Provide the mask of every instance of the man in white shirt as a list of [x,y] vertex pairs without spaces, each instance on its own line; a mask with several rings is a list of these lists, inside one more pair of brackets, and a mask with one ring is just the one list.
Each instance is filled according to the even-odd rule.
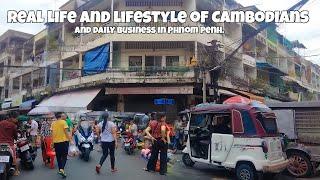
[[29,133],[31,137],[31,143],[33,147],[36,147],[36,142],[38,134],[38,123],[33,119],[29,119],[28,123],[29,123],[30,128]]

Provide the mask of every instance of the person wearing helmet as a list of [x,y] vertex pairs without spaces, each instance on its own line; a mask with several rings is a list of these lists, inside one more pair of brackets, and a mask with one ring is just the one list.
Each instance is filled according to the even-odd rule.
[[[77,128],[76,126],[75,131],[79,129],[78,128],[81,123],[81,122],[86,120],[86,116],[83,114],[81,114],[79,118],[80,120],[78,123]],[[74,136],[75,144],[78,145],[78,141],[79,141],[77,136],[75,133]]]

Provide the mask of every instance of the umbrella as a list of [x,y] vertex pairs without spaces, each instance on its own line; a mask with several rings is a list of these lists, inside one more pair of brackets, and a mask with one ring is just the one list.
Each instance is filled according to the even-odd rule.
[[24,115],[21,115],[17,117],[17,120],[22,122],[27,121],[30,119],[28,116]]
[[51,111],[50,111],[48,107],[38,106],[34,108],[30,111],[29,111],[28,115],[45,115],[50,114],[53,112]]
[[251,101],[250,105],[260,111],[266,112],[264,111],[268,112],[272,110],[267,106],[261,102],[254,100],[252,101]]
[[245,97],[241,96],[237,95],[239,96],[234,96],[230,98],[229,98],[222,103],[225,104],[232,104],[241,103],[248,104],[252,101],[251,100]]

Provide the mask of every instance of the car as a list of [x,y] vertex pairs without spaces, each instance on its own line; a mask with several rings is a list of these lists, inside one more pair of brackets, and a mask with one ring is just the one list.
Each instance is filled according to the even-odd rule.
[[270,175],[274,175],[283,171],[289,163],[283,151],[283,145],[280,134],[277,131],[276,117],[270,109],[266,108],[262,109],[256,108],[248,104],[217,104],[210,103],[206,104],[201,104],[191,109],[189,117],[190,117],[187,127],[188,136],[187,145],[183,152],[182,160],[185,165],[191,167],[196,163],[203,163],[235,171],[237,179],[244,180],[253,180],[266,173]]

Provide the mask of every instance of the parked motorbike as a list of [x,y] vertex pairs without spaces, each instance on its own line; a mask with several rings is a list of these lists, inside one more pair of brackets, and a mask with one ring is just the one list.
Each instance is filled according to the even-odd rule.
[[91,126],[90,125],[89,121],[82,121],[76,132],[76,135],[78,139],[78,145],[77,143],[78,148],[80,151],[80,158],[86,161],[89,161],[90,154],[93,149],[94,139],[94,133]]
[[135,141],[133,136],[132,133],[126,133],[126,135],[124,137],[123,145],[124,149],[127,153],[129,155],[133,154],[134,151],[136,147],[136,142],[133,141]]
[[28,138],[19,138],[17,141],[17,154],[20,160],[21,167],[29,170],[33,170],[34,169],[34,165],[33,163],[36,157],[36,150],[32,147],[30,143],[27,139]]
[[12,163],[13,163],[13,157],[11,153],[10,146],[7,144],[0,144],[0,179],[3,180],[8,180],[10,176],[12,176],[14,174],[15,168]]

